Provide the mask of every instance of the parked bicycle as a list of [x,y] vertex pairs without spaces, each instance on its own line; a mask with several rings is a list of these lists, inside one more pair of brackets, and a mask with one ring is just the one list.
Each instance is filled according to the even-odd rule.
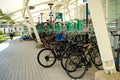
[[[67,43],[68,43],[68,41],[64,39],[62,39],[62,36],[61,38],[62,40],[59,39],[57,42],[57,40],[53,42],[49,43],[49,47],[46,48],[46,47],[39,52],[37,58],[39,64],[44,67],[50,67],[57,61],[55,60],[60,60],[61,59],[62,51],[64,51],[65,48]],[[58,36],[55,37],[61,36],[59,34]]]
[[102,68],[102,63],[98,48],[96,43],[91,43],[90,41],[90,43],[82,45],[81,47],[80,45],[78,49],[76,53],[75,51],[75,53],[70,55],[67,59],[65,64],[66,72],[68,75],[69,76],[74,79],[78,79],[83,77],[85,74],[85,73],[88,69],[88,68],[92,67],[92,62],[96,68],[100,70],[104,68]]
[[25,34],[21,36],[19,40],[22,41],[30,40],[31,39],[29,35],[30,34]]

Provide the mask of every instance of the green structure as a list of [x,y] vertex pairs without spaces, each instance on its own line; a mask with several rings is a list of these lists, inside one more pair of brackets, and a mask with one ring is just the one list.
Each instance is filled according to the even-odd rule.
[[71,24],[72,23],[68,22],[66,24],[67,29],[66,27],[67,31],[71,31]]
[[82,30],[82,21],[81,20],[77,20],[77,30],[80,31]]

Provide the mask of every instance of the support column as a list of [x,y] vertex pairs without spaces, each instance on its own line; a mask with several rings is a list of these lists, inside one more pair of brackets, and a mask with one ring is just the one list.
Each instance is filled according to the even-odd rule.
[[78,0],[76,0],[76,9],[75,13],[76,11],[76,16],[74,17],[78,18]]
[[24,7],[26,11],[27,9],[27,13],[30,19],[30,22],[33,29],[38,43],[36,47],[42,47],[42,42],[41,41],[38,33],[34,22],[30,11],[29,8],[28,4],[29,0],[23,0],[23,9]]
[[67,7],[69,18],[71,21],[70,9],[69,11],[68,5]]
[[91,13],[91,17],[92,19],[95,32],[98,44],[98,45],[100,52],[103,63],[103,67],[105,72],[109,74],[113,74],[116,73],[116,70],[113,56],[111,47],[110,40],[108,34],[108,32],[106,22],[104,15],[103,8],[102,9],[102,4],[101,0],[88,0],[89,5]]
[[105,15],[107,21],[108,15],[108,0],[106,0],[106,6]]
[[27,26],[28,32],[30,36],[31,39],[33,39],[30,27],[30,26],[25,20],[25,25]]
[[26,6],[26,8],[28,15],[30,19],[31,26],[32,26],[36,36],[37,41],[40,45],[41,44],[43,43],[41,41],[38,33],[35,25],[30,11],[28,6]]
[[66,0],[64,0],[64,5],[66,10],[67,8],[68,12],[69,18],[71,21],[70,9],[69,11],[68,5],[69,1],[67,3]]
[[65,13],[66,6],[66,0],[64,0],[64,23],[66,20],[65,21],[66,11]]
[[9,21],[8,20],[7,25],[9,32],[10,33]]
[[[30,27],[25,18],[25,16],[23,16],[24,22],[25,20],[25,25],[27,26],[28,32],[30,36],[30,38],[32,38],[33,39]],[[24,14],[22,13],[21,11],[22,15]]]

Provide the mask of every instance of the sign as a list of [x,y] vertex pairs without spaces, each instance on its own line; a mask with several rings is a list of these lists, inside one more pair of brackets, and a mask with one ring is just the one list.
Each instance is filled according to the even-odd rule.
[[53,12],[51,11],[50,10],[49,16],[52,17],[53,16]]
[[83,0],[83,2],[87,2],[87,0]]
[[62,22],[62,13],[56,13],[56,22]]

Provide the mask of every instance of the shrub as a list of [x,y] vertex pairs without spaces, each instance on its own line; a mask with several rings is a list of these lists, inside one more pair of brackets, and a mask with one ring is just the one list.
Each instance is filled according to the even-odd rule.
[[16,32],[14,32],[14,36],[20,36],[20,34]]
[[0,31],[0,35],[3,35],[4,34],[3,31]]

